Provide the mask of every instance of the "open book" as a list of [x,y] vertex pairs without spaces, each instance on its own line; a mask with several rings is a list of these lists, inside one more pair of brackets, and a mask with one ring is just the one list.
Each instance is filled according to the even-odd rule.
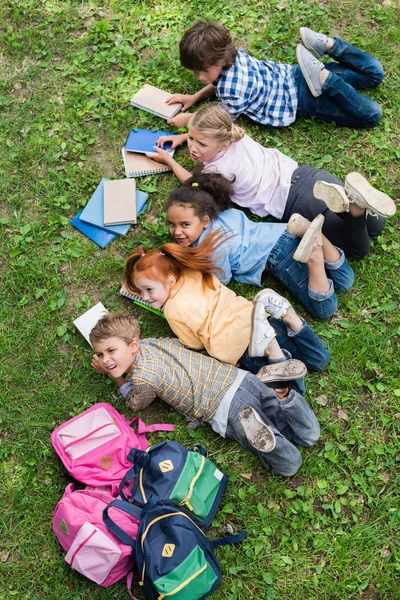
[[162,118],[166,120],[175,116],[181,109],[183,105],[180,103],[175,103],[170,105],[166,104],[166,100],[171,94],[148,84],[146,84],[130,99],[130,104],[135,107],[144,110]]

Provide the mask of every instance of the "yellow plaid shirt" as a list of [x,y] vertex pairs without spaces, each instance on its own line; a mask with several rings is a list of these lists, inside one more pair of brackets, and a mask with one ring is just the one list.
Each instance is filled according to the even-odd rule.
[[237,377],[237,369],[231,365],[185,348],[176,338],[148,338],[140,341],[140,348],[134,363],[126,376],[127,382],[120,390],[130,407],[136,410],[145,408],[157,397],[171,405],[177,410],[183,413],[190,419],[200,423],[209,421],[214,415],[222,399]]

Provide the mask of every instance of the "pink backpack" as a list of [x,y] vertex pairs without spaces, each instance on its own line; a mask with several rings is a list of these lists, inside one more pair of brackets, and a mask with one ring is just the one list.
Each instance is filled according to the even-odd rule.
[[[130,571],[134,564],[134,555],[132,546],[121,542],[103,523],[103,511],[111,502],[115,501],[114,497],[107,493],[84,489],[73,492],[74,485],[70,484],[66,487],[63,497],[58,503],[54,511],[52,525],[55,533],[61,545],[67,553],[65,559],[68,564],[83,575],[103,587],[107,587],[118,581]],[[109,507],[113,522],[131,537],[133,546],[137,535],[139,520],[119,509]]]
[[[137,417],[129,421],[108,403],[98,403],[63,424],[52,432],[51,439],[53,446],[69,473],[77,480],[87,485],[97,487],[107,486],[113,495],[118,495],[118,486],[126,473],[133,465],[126,459],[131,448],[146,450],[149,446],[145,433],[161,430],[166,431],[173,431],[175,426],[167,424],[158,424],[147,426],[141,419]],[[137,423],[137,434],[131,427],[132,423]]]

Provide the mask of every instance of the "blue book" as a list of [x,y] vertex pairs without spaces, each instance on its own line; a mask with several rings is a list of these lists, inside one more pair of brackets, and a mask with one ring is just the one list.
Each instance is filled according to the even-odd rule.
[[[128,136],[124,147],[126,151],[138,153],[150,153],[154,152],[154,148],[159,137],[175,135],[176,134],[172,132],[158,131],[154,131],[143,129],[136,130],[132,129]],[[171,142],[166,142],[163,147],[164,150],[168,151],[173,143]],[[175,151],[175,150],[169,152],[172,157]]]
[[87,237],[93,241],[102,248],[104,248],[117,237],[117,234],[109,232],[102,228],[99,228],[83,221],[79,218],[82,212],[81,210],[76,216],[72,218],[70,222],[73,226]]
[[[103,198],[104,182],[110,179],[104,178],[100,183],[86,206],[83,210],[80,216],[80,220],[105,230],[105,231],[122,236],[126,235],[131,225],[130,224],[107,226],[104,225],[104,207]],[[148,198],[148,194],[140,191],[136,189],[136,212],[138,216],[142,212],[143,212],[145,204]]]

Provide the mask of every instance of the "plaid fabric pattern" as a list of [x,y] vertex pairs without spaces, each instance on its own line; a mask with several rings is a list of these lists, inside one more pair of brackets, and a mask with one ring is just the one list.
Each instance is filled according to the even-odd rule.
[[216,88],[216,94],[219,98],[221,108],[225,109],[234,120],[242,113],[258,123],[273,126],[286,126],[295,121],[298,101],[296,86],[293,73],[293,67],[287,64],[281,64],[270,61],[260,61],[249,55],[241,49],[238,49],[238,54],[234,65],[228,69],[223,69],[213,84]]
[[177,410],[184,413],[189,419],[200,423],[209,421],[214,415],[223,397],[235,380],[237,375],[237,369],[231,365],[220,362],[210,357],[187,349],[176,339],[171,338],[149,339],[141,340],[139,350],[135,362],[127,374],[127,381],[132,384],[124,396],[129,406],[136,410],[145,408],[157,397],[171,405]]

